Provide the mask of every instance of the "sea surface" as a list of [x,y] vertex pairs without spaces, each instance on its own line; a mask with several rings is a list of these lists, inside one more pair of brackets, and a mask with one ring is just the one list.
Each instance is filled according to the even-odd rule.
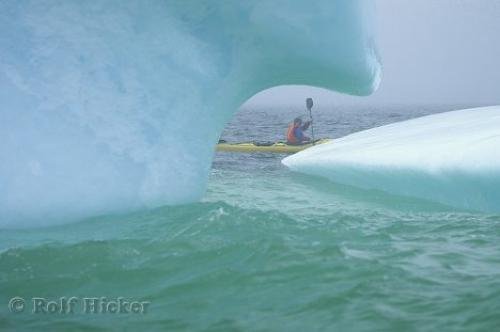
[[[458,210],[430,202],[343,186],[321,179],[291,172],[280,163],[284,155],[216,153],[207,192],[202,202],[180,206],[168,206],[121,215],[103,216],[55,227],[0,231],[0,331],[26,331],[113,330],[148,331],[498,331],[500,324],[500,216]],[[432,113],[455,109],[450,106],[363,108],[344,108],[332,106],[313,111],[315,136],[336,138],[357,131]],[[228,141],[282,140],[288,123],[297,115],[308,116],[301,108],[252,109],[247,106],[228,124],[222,138]],[[146,302],[146,310],[139,312],[85,312],[85,298],[107,303],[119,300]],[[73,312],[68,312],[60,302],[75,297]],[[47,305],[34,306],[34,298],[43,299]]]

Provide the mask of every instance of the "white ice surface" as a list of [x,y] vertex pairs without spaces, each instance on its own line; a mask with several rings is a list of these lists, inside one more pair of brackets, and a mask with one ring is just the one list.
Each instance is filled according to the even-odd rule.
[[487,107],[442,113],[384,126],[352,134],[329,143],[310,148],[284,159],[283,164],[295,171],[326,177],[334,182],[369,189],[379,189],[390,193],[426,199],[461,208],[494,212],[500,212],[500,106]]

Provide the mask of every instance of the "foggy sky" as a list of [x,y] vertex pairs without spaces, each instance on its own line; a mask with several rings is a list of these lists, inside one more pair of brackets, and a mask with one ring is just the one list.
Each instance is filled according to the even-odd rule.
[[500,104],[500,1],[496,0],[376,0],[377,42],[383,65],[383,77],[379,90],[369,97],[352,97],[310,87],[278,87],[260,93],[247,102],[251,105],[288,104],[304,103],[304,98],[311,96],[323,104],[446,104],[476,106]]

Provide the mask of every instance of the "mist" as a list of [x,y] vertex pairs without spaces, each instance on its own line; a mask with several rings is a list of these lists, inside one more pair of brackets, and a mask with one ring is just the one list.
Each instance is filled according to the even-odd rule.
[[383,65],[383,77],[379,90],[369,97],[356,97],[344,95],[322,89],[303,86],[293,86],[277,87],[261,92],[247,102],[246,106],[292,105],[303,104],[305,98],[311,96],[320,104],[365,105],[433,105],[482,106],[500,104],[500,68],[498,64],[500,57],[500,2],[495,0],[377,0],[377,42]]

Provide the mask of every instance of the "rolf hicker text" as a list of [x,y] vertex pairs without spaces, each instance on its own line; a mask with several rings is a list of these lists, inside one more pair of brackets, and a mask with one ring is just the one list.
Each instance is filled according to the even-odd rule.
[[[41,297],[33,297],[27,301],[19,297],[10,299],[9,306],[11,312],[18,313],[29,310],[33,314],[73,314],[77,313],[92,314],[147,314],[150,303],[149,301],[136,301],[120,297],[112,299],[105,297],[61,297],[57,299],[49,299]],[[31,304],[31,308],[26,307]]]

